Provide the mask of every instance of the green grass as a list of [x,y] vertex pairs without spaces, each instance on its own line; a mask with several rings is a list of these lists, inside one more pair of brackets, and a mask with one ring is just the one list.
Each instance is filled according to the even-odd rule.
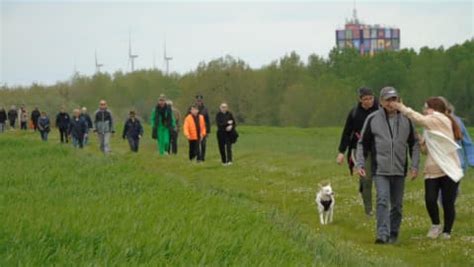
[[[214,132],[208,142],[207,163],[200,165],[188,163],[186,143],[181,139],[179,156],[175,157],[161,157],[157,155],[154,142],[150,139],[148,129],[139,154],[129,153],[126,142],[115,136],[112,144],[113,154],[107,157],[98,152],[96,138],[91,138],[92,143],[83,150],[76,150],[68,145],[58,145],[57,132],[53,132],[48,143],[40,143],[38,134],[13,132],[0,135],[0,148],[3,156],[0,162],[0,266],[25,265],[206,265],[270,266],[307,265],[340,266],[472,266],[474,262],[474,225],[473,220],[474,178],[471,172],[462,182],[462,192],[457,203],[457,216],[452,241],[427,240],[424,236],[430,224],[424,205],[422,179],[407,183],[400,243],[393,246],[374,246],[374,220],[365,217],[357,190],[358,180],[347,175],[347,168],[335,165],[335,155],[340,129],[332,128],[307,129],[258,127],[240,127],[240,141],[235,147],[235,166],[225,167],[220,166]],[[323,180],[331,181],[336,192],[337,202],[334,225],[319,226],[314,200],[316,185]]]

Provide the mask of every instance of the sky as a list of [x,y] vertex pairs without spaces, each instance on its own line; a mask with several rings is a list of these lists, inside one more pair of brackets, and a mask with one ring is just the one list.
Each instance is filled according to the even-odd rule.
[[[174,57],[170,64],[170,71],[182,74],[195,69],[200,62],[205,62],[228,55],[244,60],[253,68],[264,66],[293,51],[297,52],[303,60],[314,53],[326,58],[329,52],[335,45],[335,30],[344,26],[345,19],[351,17],[355,1],[263,1],[259,2],[203,1],[144,2],[104,1],[10,1],[0,0],[0,85],[27,85],[32,83],[49,84],[69,79],[75,71],[85,75],[92,75],[95,71],[94,55],[96,50],[99,63],[104,64],[102,71],[112,73],[119,70],[126,72],[130,70],[128,57],[129,31],[131,35],[133,53],[139,56],[135,62],[135,69],[164,68],[163,47],[166,38],[168,56]],[[355,3],[359,19],[368,24],[378,24],[401,28],[401,48],[446,47],[461,43],[474,37],[474,1],[359,1]]]

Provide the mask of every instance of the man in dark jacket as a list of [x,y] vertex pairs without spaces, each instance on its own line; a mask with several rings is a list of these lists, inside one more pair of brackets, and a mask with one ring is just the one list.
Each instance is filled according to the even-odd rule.
[[[89,133],[93,127],[92,119],[91,118],[87,111],[87,109],[86,107],[82,107],[81,112],[81,117],[86,121],[88,128],[87,133]],[[87,134],[84,139],[84,145],[87,145],[88,143],[88,137],[89,135]]]
[[366,167],[365,163],[368,152],[370,151],[373,163],[372,168],[373,178],[377,194],[376,201],[376,215],[377,223],[376,244],[396,243],[398,238],[402,218],[403,194],[404,196],[405,179],[408,169],[408,154],[411,158],[411,175],[413,179],[417,177],[420,155],[420,148],[415,128],[411,121],[392,107],[392,102],[399,101],[398,92],[392,87],[386,87],[382,89],[380,94],[381,108],[367,117],[357,147],[356,166],[360,176],[366,176]]
[[7,118],[7,114],[6,110],[2,107],[1,109],[0,107],[0,133],[3,133],[5,130],[5,126]]
[[84,138],[87,134],[87,129],[88,129],[86,121],[81,117],[81,111],[78,109],[74,109],[73,113],[73,117],[69,124],[68,131],[68,135],[72,137],[73,146],[76,147],[83,148],[83,144]]
[[39,111],[38,107],[34,107],[36,108],[32,111],[31,115],[31,119],[34,130],[35,131],[37,131],[38,127],[38,120],[41,115],[40,111]]
[[[366,87],[362,87],[358,89],[359,101],[358,105],[351,110],[348,115],[346,121],[342,134],[339,147],[339,153],[337,157],[337,164],[342,165],[345,157],[344,154],[347,149],[347,159],[351,175],[352,175],[354,166],[355,159],[354,155],[364,122],[371,113],[378,110],[379,106],[375,98],[372,90]],[[373,184],[371,172],[367,171],[367,176],[359,178],[359,189],[363,202],[366,215],[371,216],[372,214],[372,186]],[[370,160],[367,160],[367,164],[370,165]],[[366,169],[370,171],[370,167]]]
[[207,136],[209,136],[211,129],[210,118],[209,113],[207,107],[205,107],[203,100],[203,96],[201,95],[197,95],[196,98],[196,104],[199,110],[199,115],[203,115],[206,126],[206,135],[204,138],[201,143],[201,151],[202,161],[205,161],[206,147]]
[[135,111],[130,111],[129,115],[129,119],[125,122],[122,137],[123,139],[127,139],[129,143],[131,151],[134,152],[138,152],[139,148],[139,140],[142,138],[143,134],[143,128],[140,121],[136,118],[136,114]]
[[18,117],[18,113],[15,106],[12,106],[10,110],[8,112],[8,118],[10,126],[10,127],[14,129],[15,128],[15,124]]
[[61,107],[60,112],[57,114],[56,119],[56,127],[58,128],[60,135],[60,139],[61,143],[65,143],[64,142],[68,143],[69,139],[68,138],[68,130],[70,122],[70,117],[68,113],[66,112],[65,111],[64,107]]

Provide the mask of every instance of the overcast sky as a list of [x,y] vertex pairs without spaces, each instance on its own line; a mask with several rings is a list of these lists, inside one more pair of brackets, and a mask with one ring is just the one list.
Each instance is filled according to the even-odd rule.
[[[210,60],[227,55],[242,59],[256,69],[292,51],[296,51],[304,60],[313,53],[326,57],[335,44],[335,29],[343,26],[346,18],[351,16],[354,1],[256,2],[206,2],[202,1],[182,2],[145,2],[83,1],[0,1],[0,40],[0,83],[11,85],[33,83],[51,84],[59,80],[66,80],[72,75],[74,68],[82,74],[94,74],[94,51],[97,50],[99,61],[104,64],[103,70],[112,73],[117,70],[128,71],[128,35],[131,30],[133,52],[139,55],[135,68],[152,68],[154,55],[157,68],[164,68],[163,45],[166,36],[169,55],[173,57],[169,67],[172,71],[183,73],[195,69],[199,62]],[[473,38],[474,20],[474,8],[473,1],[456,2],[450,1],[357,1],[357,10],[360,19],[366,23],[400,27],[402,48],[411,48],[448,46]]]

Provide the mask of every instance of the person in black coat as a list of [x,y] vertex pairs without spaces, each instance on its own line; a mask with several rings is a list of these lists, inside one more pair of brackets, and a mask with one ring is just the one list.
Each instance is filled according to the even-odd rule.
[[2,107],[1,109],[0,107],[0,133],[3,133],[5,130],[5,126],[7,119],[7,114],[6,110]]
[[[359,98],[359,103],[348,114],[342,135],[339,147],[339,153],[337,157],[337,164],[342,165],[345,157],[344,153],[348,150],[347,159],[351,175],[352,175],[354,166],[355,158],[354,154],[356,150],[357,144],[362,133],[361,132],[366,119],[369,115],[379,109],[379,105],[376,101],[372,90],[365,87],[363,87],[358,90]],[[359,182],[359,191],[362,197],[365,209],[366,215],[372,215],[372,176],[370,171],[371,167],[367,165],[369,172],[365,177],[360,177]],[[370,164],[370,160],[367,160],[368,164]]]
[[64,108],[61,108],[59,113],[57,114],[56,119],[56,126],[59,130],[61,143],[65,143],[64,142],[68,143],[69,139],[68,138],[68,132],[70,121],[70,117],[68,113],[67,112],[66,113]]
[[38,129],[40,133],[41,138],[43,141],[47,141],[48,139],[48,135],[50,131],[50,121],[48,117],[47,116],[46,112],[43,111],[38,119],[37,124]]
[[18,111],[17,111],[15,106],[12,106],[10,110],[8,112],[8,117],[9,123],[11,128],[15,128],[15,123],[18,117]]
[[135,111],[130,111],[129,115],[129,119],[125,122],[122,137],[124,138],[122,139],[127,139],[129,143],[131,151],[134,152],[138,152],[139,146],[139,141],[142,137],[143,135],[143,128],[140,122],[136,117],[136,115]]
[[38,127],[38,120],[41,115],[40,111],[39,111],[38,107],[34,107],[36,108],[32,111],[31,115],[31,119],[34,130],[35,131],[37,131]]
[[206,136],[201,142],[201,149],[202,161],[205,161],[206,150],[207,136],[209,136],[209,135],[211,131],[211,125],[209,113],[207,107],[205,107],[202,95],[197,95],[196,98],[196,104],[198,108],[200,116],[201,115],[203,115],[206,126],[206,131],[207,135]]
[[228,106],[225,102],[220,105],[220,110],[216,116],[216,123],[218,128],[217,135],[218,145],[222,163],[224,166],[228,165],[232,165],[233,161],[232,154],[232,144],[236,142],[237,136],[235,119],[230,111],[228,111]]
[[68,135],[72,137],[72,141],[75,148],[76,147],[83,148],[83,144],[84,138],[87,134],[88,128],[87,123],[81,116],[81,111],[78,109],[74,109],[73,113],[73,117],[72,120],[70,120],[68,128]]

